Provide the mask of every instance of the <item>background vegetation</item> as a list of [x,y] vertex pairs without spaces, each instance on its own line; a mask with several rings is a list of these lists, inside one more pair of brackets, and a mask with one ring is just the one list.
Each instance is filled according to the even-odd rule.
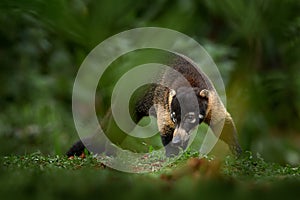
[[[98,44],[110,36],[132,28],[147,26],[156,26],[174,29],[192,37],[205,47],[216,63],[225,81],[228,101],[227,105],[237,125],[241,144],[245,150],[250,150],[255,156],[257,151],[265,161],[298,166],[300,162],[300,25],[300,2],[296,0],[283,1],[279,0],[225,0],[221,1],[197,0],[147,0],[143,1],[129,0],[54,0],[50,1],[34,0],[29,1],[15,0],[1,0],[0,5],[0,64],[1,68],[0,79],[0,156],[29,154],[35,152],[40,152],[44,155],[63,155],[67,149],[78,137],[74,127],[71,110],[72,85],[78,69],[85,56]],[[47,174],[42,177],[48,179]]]

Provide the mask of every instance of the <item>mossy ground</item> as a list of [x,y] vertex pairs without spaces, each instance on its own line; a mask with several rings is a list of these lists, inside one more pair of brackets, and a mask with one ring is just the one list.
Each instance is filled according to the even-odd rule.
[[244,156],[238,159],[227,157],[223,161],[211,158],[197,159],[199,158],[190,158],[191,155],[185,154],[178,160],[170,166],[159,171],[145,174],[132,174],[116,171],[105,166],[92,156],[88,156],[84,159],[76,157],[72,160],[64,156],[45,156],[40,153],[36,153],[24,156],[7,156],[1,158],[0,178],[0,190],[2,199],[101,199],[105,198],[112,199],[156,199],[160,198],[167,199],[202,199],[206,198],[213,199],[252,199],[259,198],[266,199],[295,198],[300,196],[300,167],[286,166],[281,166],[277,164],[265,162],[260,156],[254,156],[248,151]]

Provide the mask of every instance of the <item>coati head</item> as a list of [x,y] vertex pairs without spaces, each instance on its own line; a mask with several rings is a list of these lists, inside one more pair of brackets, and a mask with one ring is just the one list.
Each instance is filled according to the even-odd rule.
[[170,91],[170,117],[175,125],[175,129],[173,133],[172,144],[174,146],[185,148],[189,140],[192,131],[205,119],[208,102],[208,95],[209,93],[207,89],[202,90],[198,88],[181,87],[177,91],[173,90]]

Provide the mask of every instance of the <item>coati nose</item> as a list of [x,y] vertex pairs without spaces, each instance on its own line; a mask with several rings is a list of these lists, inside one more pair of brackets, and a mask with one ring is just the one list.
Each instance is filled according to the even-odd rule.
[[178,136],[174,136],[172,140],[172,144],[177,145],[179,145],[181,143],[181,139],[180,136],[176,135]]

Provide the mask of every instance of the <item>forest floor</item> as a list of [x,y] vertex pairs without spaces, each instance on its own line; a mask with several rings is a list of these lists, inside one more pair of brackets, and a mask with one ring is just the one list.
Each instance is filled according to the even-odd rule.
[[39,153],[35,153],[23,156],[9,156],[1,157],[0,178],[0,191],[1,199],[89,199],[93,198],[126,199],[197,199],[201,199],[205,198],[216,199],[294,199],[300,196],[300,167],[290,166],[282,166],[277,164],[265,162],[260,156],[254,156],[248,151],[244,156],[238,159],[228,157],[221,161],[213,158],[204,158],[200,159],[186,154],[179,159],[170,166],[166,167],[161,170],[149,173],[137,174],[120,172],[107,167],[90,155],[83,158],[76,157],[72,159],[62,156],[46,156]]

